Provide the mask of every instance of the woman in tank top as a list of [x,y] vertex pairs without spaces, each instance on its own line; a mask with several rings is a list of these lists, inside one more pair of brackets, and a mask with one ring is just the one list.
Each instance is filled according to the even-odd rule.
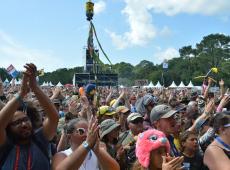
[[80,118],[72,119],[67,125],[66,130],[67,136],[70,143],[70,148],[64,151],[58,152],[53,158],[52,165],[52,169],[55,170],[98,170],[100,168],[108,170],[119,170],[119,166],[117,162],[106,152],[106,150],[100,147],[100,142],[98,137],[98,133],[99,127],[97,123],[97,119],[92,117],[89,123],[84,119]]

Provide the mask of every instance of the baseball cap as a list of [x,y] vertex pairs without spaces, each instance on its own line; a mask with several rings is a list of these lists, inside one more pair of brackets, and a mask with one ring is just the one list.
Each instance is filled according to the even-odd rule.
[[132,113],[127,117],[127,121],[128,123],[132,121],[133,121],[138,118],[142,118],[143,119],[142,115],[138,113]]
[[162,105],[158,105],[154,107],[151,111],[150,116],[151,123],[153,123],[153,122],[158,120],[162,118],[168,118],[172,116],[173,115],[178,112],[177,110],[173,110],[172,107],[169,106],[164,104],[160,104]]
[[101,106],[97,112],[97,115],[109,115],[107,116],[114,115],[116,113],[114,108],[107,106]]
[[87,84],[87,86],[85,87],[85,91],[87,94],[91,94],[89,93],[93,90],[96,90],[96,85],[92,84]]

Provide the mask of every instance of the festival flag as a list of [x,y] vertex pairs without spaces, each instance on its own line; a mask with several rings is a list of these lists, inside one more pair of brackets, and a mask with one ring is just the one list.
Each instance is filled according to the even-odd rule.
[[38,76],[44,76],[44,69],[40,69],[39,71],[38,69]]
[[19,74],[19,73],[12,64],[7,68],[8,75],[9,74],[10,75],[14,78],[16,78]]
[[168,64],[167,60],[164,60],[163,65],[163,69],[168,69]]
[[90,25],[89,34],[87,44],[89,52],[91,59],[93,56],[94,51],[93,36],[93,29],[91,23]]

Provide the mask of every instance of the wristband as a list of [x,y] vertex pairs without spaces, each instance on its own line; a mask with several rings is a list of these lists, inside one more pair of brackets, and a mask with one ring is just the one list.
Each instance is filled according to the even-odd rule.
[[86,141],[85,140],[82,144],[85,149],[89,152],[91,149],[89,146],[88,142]]
[[22,98],[18,93],[14,95],[16,96],[15,97],[17,101],[18,101],[20,105],[23,105],[24,103]]

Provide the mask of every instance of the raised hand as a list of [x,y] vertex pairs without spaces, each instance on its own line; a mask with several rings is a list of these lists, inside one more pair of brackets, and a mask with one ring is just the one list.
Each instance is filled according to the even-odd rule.
[[205,107],[205,112],[208,113],[212,113],[212,112],[214,109],[215,108],[215,104],[214,99],[211,99],[211,101],[210,99],[208,103]]
[[29,78],[29,83],[30,87],[32,90],[33,92],[37,86],[36,76],[37,72],[37,68],[36,67],[33,63],[29,63],[28,65],[28,63],[24,66],[26,69],[26,71],[24,72]]
[[224,108],[230,101],[230,95],[225,95],[220,102],[219,106],[222,108]]
[[94,148],[95,144],[97,143],[99,139],[98,134],[99,129],[98,122],[97,118],[92,116],[89,122],[88,131],[87,138],[86,140],[89,145],[90,148]]
[[224,86],[224,80],[222,78],[219,82],[219,84],[220,86]]
[[26,96],[26,94],[30,91],[29,86],[29,78],[27,74],[23,73],[23,76],[21,86],[19,93],[19,94],[22,98]]
[[184,157],[183,156],[179,157],[178,157],[162,156],[163,161],[162,166],[162,170],[180,170],[180,169],[182,170],[182,166],[181,166],[184,159]]

